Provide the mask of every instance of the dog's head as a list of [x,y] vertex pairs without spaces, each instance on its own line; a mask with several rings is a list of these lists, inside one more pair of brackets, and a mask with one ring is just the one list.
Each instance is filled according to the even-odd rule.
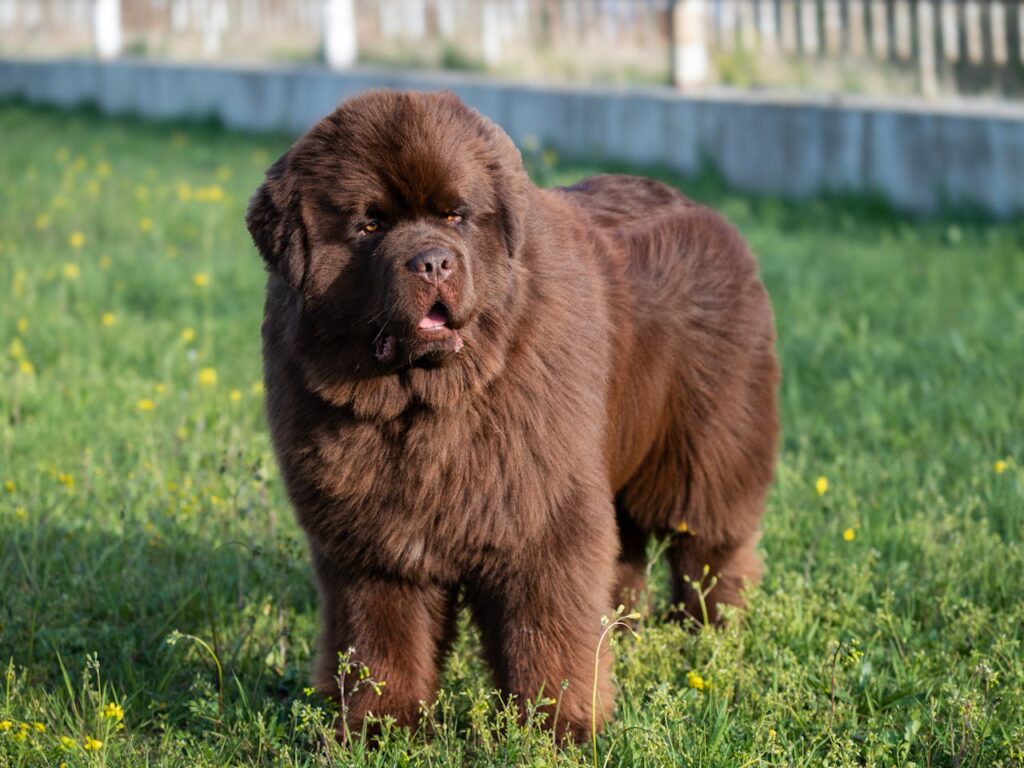
[[294,296],[291,344],[311,388],[332,402],[348,404],[367,415],[394,415],[414,397],[438,407],[491,378],[499,367],[520,307],[517,288],[523,270],[518,263],[529,223],[529,184],[517,150],[505,133],[449,93],[427,94],[375,91],[350,99],[306,134],[271,169],[248,205],[247,226],[268,268]]

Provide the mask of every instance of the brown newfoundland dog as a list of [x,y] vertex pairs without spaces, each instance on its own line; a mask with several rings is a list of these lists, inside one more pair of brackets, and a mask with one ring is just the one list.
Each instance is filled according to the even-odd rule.
[[[776,392],[778,381],[772,311],[753,258],[736,230],[721,217],[657,181],[625,176],[601,175],[565,189],[538,190],[527,177],[519,153],[503,131],[449,93],[425,94],[378,91],[352,98],[310,130],[274,165],[250,202],[247,225],[269,271],[263,335],[268,420],[287,489],[309,541],[322,604],[322,634],[313,682],[325,693],[338,697],[338,654],[349,649],[386,685],[378,697],[364,687],[346,699],[348,727],[356,730],[370,712],[415,725],[423,702],[432,702],[460,603],[470,606],[499,686],[519,701],[562,693],[555,730],[580,738],[590,733],[592,689],[597,686],[599,728],[612,715],[614,698],[607,656],[593,679],[603,615],[644,590],[645,548],[650,537],[671,537],[667,553],[679,615],[716,618],[718,603],[742,604],[741,588],[760,577],[756,543],[777,442]],[[703,607],[690,582],[709,572],[717,580]]]

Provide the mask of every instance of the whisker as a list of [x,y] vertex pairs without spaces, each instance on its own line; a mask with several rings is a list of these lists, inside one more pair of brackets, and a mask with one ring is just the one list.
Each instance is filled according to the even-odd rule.
[[387,318],[378,333],[375,337],[373,341],[375,345],[383,333],[394,312],[397,308],[399,301],[400,300],[396,299],[390,310]]

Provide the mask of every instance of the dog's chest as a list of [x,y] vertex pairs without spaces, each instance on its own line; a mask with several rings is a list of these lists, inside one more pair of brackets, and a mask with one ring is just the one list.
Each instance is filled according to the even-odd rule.
[[455,418],[424,418],[398,428],[354,421],[315,431],[304,463],[318,497],[318,515],[350,556],[395,572],[444,579],[458,579],[467,572],[489,567],[492,559],[505,557],[536,540],[551,517],[568,479],[555,449],[537,433],[532,423],[487,412],[466,411]]

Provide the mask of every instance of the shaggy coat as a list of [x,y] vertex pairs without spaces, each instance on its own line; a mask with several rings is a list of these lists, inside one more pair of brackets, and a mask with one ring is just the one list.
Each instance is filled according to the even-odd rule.
[[380,91],[350,99],[306,134],[272,167],[251,201],[246,223],[269,270],[263,336],[268,421],[287,490],[308,538],[320,594],[322,629],[314,682],[322,692],[338,697],[338,654],[350,648],[386,686],[378,697],[364,687],[346,698],[348,727],[357,730],[370,712],[415,725],[423,702],[432,702],[461,601],[471,608],[499,687],[520,702],[562,691],[555,730],[581,739],[590,732],[592,685],[598,685],[598,727],[612,717],[614,696],[606,653],[595,682],[594,660],[605,614],[643,591],[648,539],[667,536],[674,599],[682,616],[702,617],[703,609],[691,584],[708,569],[717,582],[705,601],[712,621],[719,603],[742,604],[741,589],[761,574],[755,547],[777,441],[776,391],[779,379],[771,308],[753,259],[739,234],[723,218],[655,180],[602,175],[563,189],[540,190],[531,183],[508,135],[453,96]]

